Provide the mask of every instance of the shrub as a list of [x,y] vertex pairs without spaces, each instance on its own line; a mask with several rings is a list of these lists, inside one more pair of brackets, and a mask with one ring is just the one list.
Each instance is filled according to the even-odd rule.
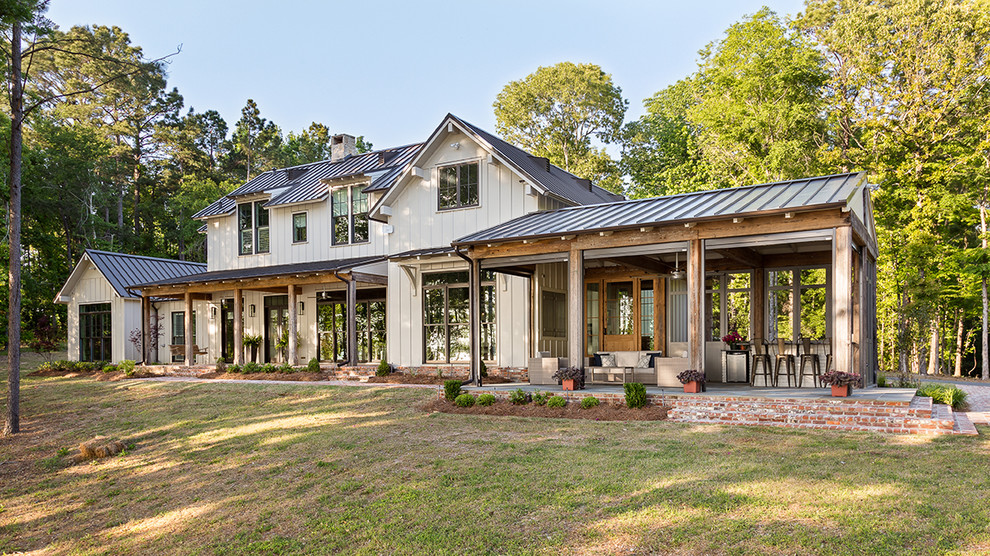
[[877,378],[877,386],[882,388],[887,386],[887,382],[886,377],[882,373],[878,373]]
[[480,376],[483,378],[487,378],[488,374],[487,367],[484,361],[480,361]]
[[565,407],[567,403],[566,399],[561,396],[554,395],[547,399],[546,403],[547,407],[556,408],[561,408]]
[[261,368],[256,362],[251,361],[242,366],[242,372],[245,374],[252,374],[260,372]]
[[916,395],[924,397],[931,397],[935,402],[948,405],[955,409],[960,409],[963,405],[967,396],[966,392],[955,386],[925,383],[917,390]]
[[479,396],[477,400],[478,405],[483,406],[490,406],[495,403],[496,397],[492,394],[486,393]]
[[630,408],[643,408],[646,404],[646,393],[645,386],[640,383],[626,383],[624,386],[626,406]]
[[547,400],[549,396],[549,394],[545,392],[537,392],[532,395],[532,400],[535,405],[542,406],[546,405]]
[[320,364],[318,359],[314,357],[310,359],[307,365],[307,371],[313,373],[317,373],[321,372]]
[[706,381],[705,375],[697,370],[693,370],[689,369],[682,372],[678,374],[676,378],[683,384],[687,384],[690,382],[698,382],[702,383]]
[[122,360],[118,365],[118,369],[124,373],[127,377],[133,376],[135,373],[136,362],[132,360]]
[[375,375],[380,377],[389,375],[392,371],[392,367],[388,362],[383,359],[379,364],[376,371]]
[[117,365],[113,364],[107,363],[101,369],[103,373],[111,373],[116,372],[119,370]]
[[509,397],[509,401],[513,404],[518,405],[524,405],[530,402],[532,398],[529,394],[525,392],[521,389],[517,389],[511,393]]
[[460,395],[461,391],[461,381],[456,379],[452,379],[444,382],[444,386],[445,398],[448,401],[453,401]]
[[551,377],[555,380],[574,380],[579,383],[583,383],[584,375],[584,371],[577,367],[567,367],[558,369]]
[[581,400],[581,405],[580,403],[582,409],[589,409],[600,405],[600,401],[596,397],[592,396],[587,396]]
[[267,364],[261,366],[261,371],[265,373],[273,373],[277,372],[278,368],[275,365],[271,363],[267,363]]
[[218,357],[216,360],[215,372],[220,373],[225,373],[227,370],[227,366],[226,362],[223,357]]
[[286,362],[277,368],[276,371],[280,373],[287,374],[291,374],[296,370],[290,364]]
[[239,365],[234,364],[229,367],[228,366],[227,372],[232,373],[238,373],[242,372],[242,367]]
[[470,407],[474,405],[477,399],[472,395],[468,393],[464,393],[456,397],[453,403],[459,407]]
[[827,384],[833,386],[843,386],[847,385],[858,386],[861,384],[861,376],[856,373],[850,373],[833,370],[823,374],[820,378],[823,384]]

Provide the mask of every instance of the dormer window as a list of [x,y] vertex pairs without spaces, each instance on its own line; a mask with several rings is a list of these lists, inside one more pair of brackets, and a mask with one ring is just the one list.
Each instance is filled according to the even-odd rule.
[[361,184],[333,190],[331,197],[332,213],[332,239],[334,245],[342,245],[367,242],[369,238],[369,230],[368,217],[369,203],[368,194],[361,190],[368,184]]
[[239,254],[244,255],[259,253],[268,253],[270,248],[269,221],[269,212],[264,206],[265,200],[249,203],[238,204]]
[[439,210],[475,206],[479,205],[479,166],[477,162],[439,168],[438,205]]

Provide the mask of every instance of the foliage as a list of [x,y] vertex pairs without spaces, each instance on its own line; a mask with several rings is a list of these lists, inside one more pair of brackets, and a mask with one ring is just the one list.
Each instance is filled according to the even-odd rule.
[[592,396],[587,396],[581,400],[580,405],[582,409],[589,409],[600,405],[600,401],[596,397]]
[[916,396],[928,397],[932,398],[935,402],[951,406],[954,409],[961,409],[965,403],[967,397],[967,393],[956,386],[931,383],[924,383],[917,389]]
[[122,360],[117,366],[119,371],[123,372],[127,377],[133,376],[135,373],[136,362],[132,360]]
[[584,380],[584,373],[583,369],[577,367],[571,366],[572,367],[560,368],[551,376],[555,380],[574,380],[580,383]]
[[42,314],[38,316],[28,329],[31,339],[29,343],[30,348],[43,357],[45,361],[52,361],[54,352],[58,350],[62,336],[61,331],[55,324],[54,320],[47,315]]
[[733,331],[728,334],[722,337],[721,341],[728,344],[742,342],[745,340],[737,331]]
[[532,397],[526,392],[521,389],[516,389],[515,391],[511,392],[509,396],[509,400],[512,404],[517,405],[524,405],[529,403],[532,401]]
[[687,384],[691,382],[697,382],[702,383],[706,382],[705,374],[697,370],[689,369],[678,374],[676,378],[683,384]]
[[878,373],[877,376],[876,380],[877,384],[877,387],[884,388],[882,387],[887,387],[887,380],[886,376],[882,373]]
[[546,406],[552,408],[562,408],[566,406],[567,400],[563,397],[558,395],[554,395],[547,399]]
[[449,379],[444,382],[444,386],[445,398],[448,401],[453,401],[461,392],[462,381],[455,379]]
[[111,373],[118,372],[119,368],[117,364],[107,363],[102,366],[101,372],[106,373]]
[[480,375],[483,379],[488,377],[488,373],[487,366],[483,360],[481,361],[480,362]]
[[641,408],[645,406],[647,401],[646,394],[646,390],[644,385],[640,383],[626,383],[623,385],[625,394],[625,401],[628,408]]
[[251,348],[256,348],[262,345],[263,339],[261,335],[244,335],[242,341],[244,346]]
[[295,372],[295,368],[287,362],[277,367],[276,372],[286,374],[290,374]]
[[260,372],[268,374],[275,373],[279,371],[278,367],[272,363],[267,363],[260,366]]
[[823,384],[827,384],[833,386],[843,386],[847,385],[856,386],[861,386],[861,375],[857,373],[851,373],[833,370],[831,370],[821,375],[820,379]]
[[261,372],[261,366],[257,363],[253,361],[249,361],[242,366],[242,372],[245,374],[252,374]]
[[233,365],[232,365],[227,368],[227,372],[235,374],[239,373],[244,372],[242,366],[240,365],[235,364]]
[[496,400],[494,395],[489,393],[485,393],[478,396],[477,401],[478,405],[483,406],[490,406],[494,404]]
[[493,105],[496,119],[496,129],[502,137],[536,156],[545,157],[552,163],[578,176],[590,179],[614,191],[622,190],[617,166],[593,141],[609,144],[618,140],[628,103],[621,95],[621,88],[613,84],[611,77],[597,65],[562,62],[552,66],[540,67],[522,80],[509,82],[498,95]]
[[470,407],[474,406],[476,402],[476,397],[468,393],[464,393],[457,396],[454,401],[454,404],[459,407]]
[[227,364],[226,360],[222,357],[217,357],[215,364],[215,372],[219,373],[223,373],[227,372]]
[[318,359],[315,357],[311,358],[307,364],[307,371],[311,373],[317,373],[321,372],[320,363]]
[[383,359],[379,364],[376,370],[376,376],[385,376],[389,375],[392,371],[392,367],[387,361]]
[[549,396],[548,392],[537,392],[532,394],[532,401],[534,405],[541,406],[545,405]]

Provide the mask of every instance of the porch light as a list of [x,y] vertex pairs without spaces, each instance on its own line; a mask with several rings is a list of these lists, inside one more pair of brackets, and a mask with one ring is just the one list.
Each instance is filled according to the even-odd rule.
[[254,317],[256,313],[256,305],[252,303],[249,307],[249,315],[250,317]]
[[211,320],[217,319],[216,318],[217,314],[217,310],[216,306],[212,306],[211,309],[210,316]]
[[671,274],[671,278],[675,280],[680,280],[685,277],[685,273],[679,269],[679,252],[675,252],[675,270]]
[[305,314],[305,304],[302,300],[298,303],[299,307],[298,312],[301,315]]

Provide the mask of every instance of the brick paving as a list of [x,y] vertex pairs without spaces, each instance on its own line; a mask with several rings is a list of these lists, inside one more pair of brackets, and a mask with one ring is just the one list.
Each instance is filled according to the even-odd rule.
[[969,405],[969,411],[967,415],[974,424],[985,425],[990,425],[990,384],[976,383],[956,382],[955,384],[961,389],[967,393],[967,402]]

